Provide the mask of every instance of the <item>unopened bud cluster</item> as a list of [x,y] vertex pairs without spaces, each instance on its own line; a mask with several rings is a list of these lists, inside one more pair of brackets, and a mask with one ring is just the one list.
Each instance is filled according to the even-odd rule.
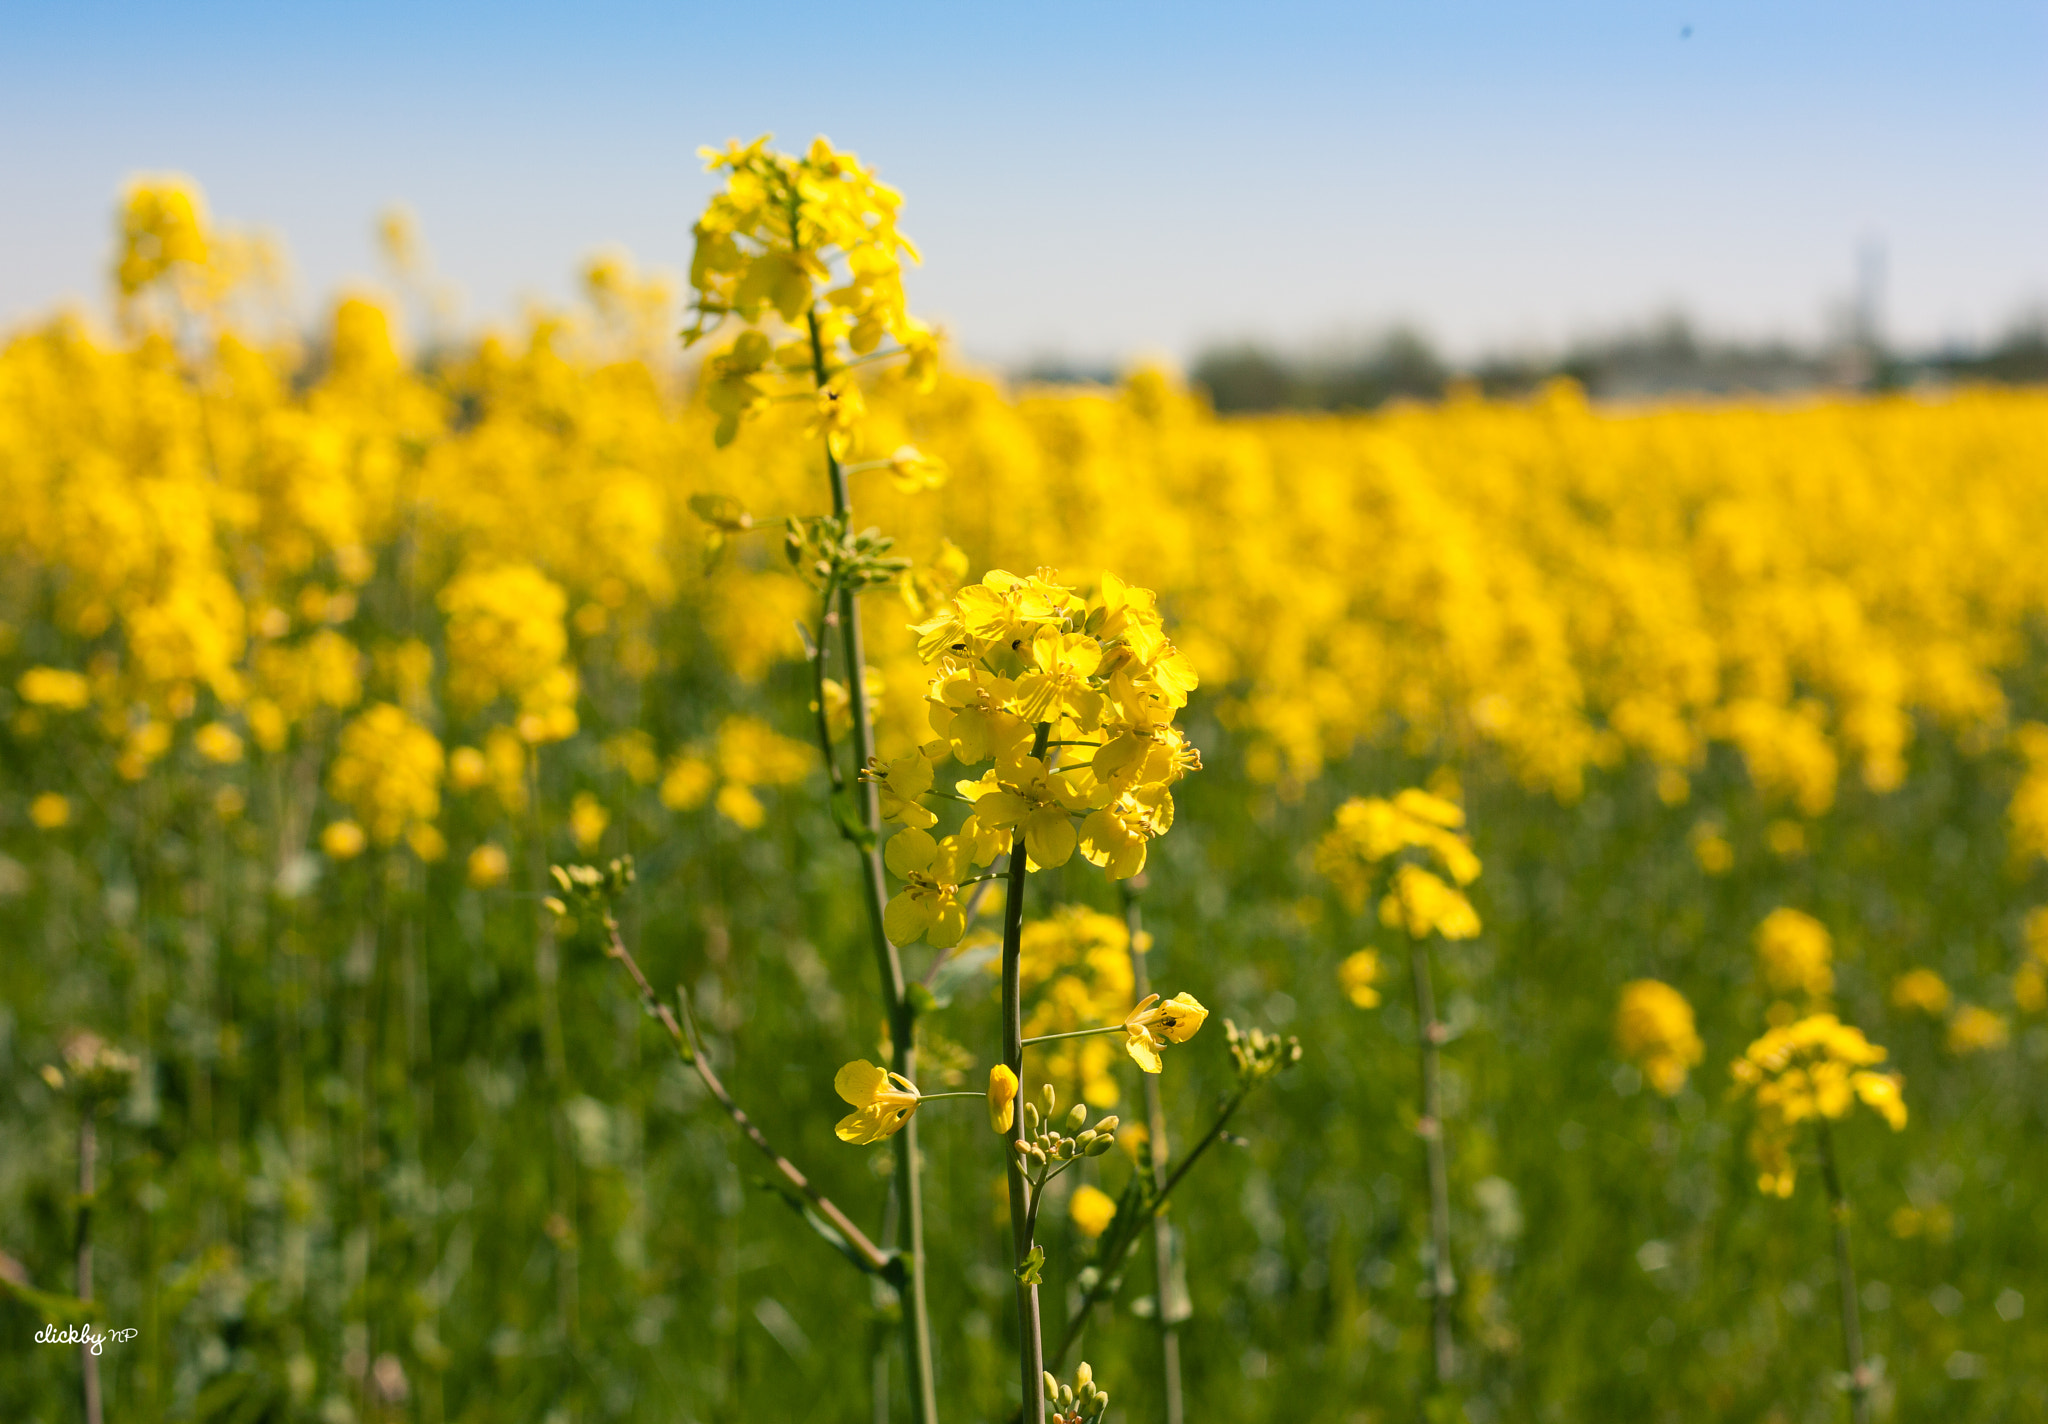
[[559,918],[570,922],[578,910],[591,910],[601,920],[609,913],[609,905],[635,882],[635,872],[632,856],[614,858],[604,869],[584,864],[550,866],[551,875],[562,894],[543,899],[544,906]]
[[1225,1029],[1229,1047],[1241,1085],[1248,1087],[1274,1075],[1297,1063],[1303,1054],[1298,1037],[1290,1036],[1284,1038],[1257,1028],[1242,1029],[1226,1018]]
[[53,1090],[72,1092],[89,1110],[124,1097],[132,1086],[139,1064],[134,1056],[111,1045],[97,1035],[86,1030],[76,1030],[66,1036],[61,1047],[62,1067],[46,1064],[40,1075]]
[[1053,1424],[1090,1424],[1103,1416],[1110,1404],[1110,1396],[1095,1385],[1091,1366],[1083,1361],[1077,1369],[1073,1386],[1062,1385],[1052,1373],[1046,1371],[1044,1378],[1048,1400],[1053,1406]]
[[1119,1120],[1114,1114],[1104,1118],[1092,1128],[1086,1126],[1088,1111],[1085,1105],[1076,1103],[1065,1116],[1066,1133],[1050,1125],[1056,1109],[1056,1093],[1051,1083],[1043,1087],[1043,1113],[1037,1103],[1027,1102],[1023,1105],[1022,1136],[1012,1143],[1026,1169],[1043,1182],[1050,1169],[1081,1158],[1102,1156],[1113,1144]]

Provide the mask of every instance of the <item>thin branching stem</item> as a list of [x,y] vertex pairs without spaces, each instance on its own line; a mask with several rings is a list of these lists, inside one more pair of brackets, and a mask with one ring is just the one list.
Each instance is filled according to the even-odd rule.
[[[85,1097],[81,1103],[78,1137],[78,1187],[75,1292],[80,1301],[91,1301],[93,1261],[91,1223],[96,1185],[97,1138],[91,1098]],[[102,1424],[102,1399],[97,1357],[90,1342],[80,1345],[83,1415],[85,1424]]]
[[819,1216],[844,1238],[856,1262],[871,1273],[893,1278],[898,1269],[895,1257],[876,1246],[844,1212],[811,1185],[806,1175],[776,1149],[731,1096],[701,1050],[675,1014],[657,994],[625,944],[616,921],[607,916],[608,955],[619,961],[638,992],[646,1010],[665,1030],[682,1061],[694,1071],[701,1083],[753,1146],[769,1159],[783,1179]]
[[[1028,859],[1021,824],[1015,835],[1009,858],[1002,955],[1002,991],[1003,1059],[1022,1089],[1024,1040],[1021,1031],[1021,938]],[[1039,1316],[1039,1288],[1020,1279],[1017,1285],[1021,1414],[1028,1424],[1044,1424],[1043,1344]],[[1028,1182],[1023,1169],[1023,1156],[1011,1142],[1005,1152],[1015,1264],[1021,1272],[1032,1249],[1033,1218]],[[1045,756],[1050,724],[1040,723],[1035,734],[1033,756]],[[1013,1123],[1014,1143],[1024,1142],[1024,1114],[1020,1108]]]
[[[1112,1257],[1096,1262],[1097,1277],[1085,1293],[1079,1307],[1070,1317],[1061,1341],[1050,1357],[1052,1370],[1061,1368],[1068,1352],[1078,1339],[1094,1306],[1110,1291],[1118,1278],[1123,1260],[1136,1236],[1135,1232],[1117,1231],[1118,1248]],[[1166,1176],[1145,1214],[1150,1221],[1157,1222],[1171,1194],[1193,1166],[1224,1135],[1226,1126],[1248,1094],[1249,1086],[1241,1086],[1230,1095],[1209,1129],[1182,1161]]]
[[1426,940],[1411,940],[1410,957],[1417,1011],[1423,1110],[1416,1129],[1424,1141],[1427,1184],[1431,1209],[1433,1362],[1436,1382],[1440,1388],[1450,1381],[1456,1365],[1452,1328],[1452,1302],[1456,1284],[1451,1262],[1449,1197],[1443,1125],[1439,1048],[1445,1031],[1437,1019]]
[[[916,1074],[915,1018],[898,950],[886,934],[883,917],[886,894],[880,845],[881,822],[877,787],[857,776],[873,755],[873,733],[865,688],[865,657],[856,591],[848,585],[837,589],[837,608],[826,607],[838,616],[848,692],[854,778],[847,790],[854,799],[858,830],[846,828],[861,862],[861,878],[871,938],[890,1024],[893,1070],[913,1082]],[[903,1314],[909,1382],[918,1424],[938,1424],[926,1278],[921,1166],[915,1117],[893,1138],[900,1191],[898,1198],[900,1233],[907,1259],[908,1300]],[[852,518],[847,476],[827,437],[825,456],[834,514],[845,525]],[[821,390],[832,380],[816,310],[806,312],[814,385]],[[791,212],[791,244],[798,242],[800,222],[793,200]],[[828,759],[832,754],[829,736],[824,744]]]
[[[1155,1263],[1155,1316],[1161,1331],[1163,1399],[1167,1424],[1185,1424],[1177,1311],[1180,1293],[1175,1289],[1173,1229],[1163,1216],[1155,1213],[1152,1222]],[[1140,879],[1122,881],[1121,895],[1133,974],[1133,992],[1140,1003],[1151,994],[1149,967],[1139,900]],[[1143,1086],[1147,1116],[1147,1142],[1155,1189],[1165,1185],[1170,1157],[1160,1075],[1143,1074]]]
[[1871,1375],[1864,1359],[1856,1283],[1850,1252],[1850,1208],[1840,1182],[1830,1130],[1825,1118],[1815,1119],[1823,1179],[1828,1198],[1833,1231],[1838,1279],[1841,1322],[1848,1370],[1848,1385],[1854,1424],[1869,1424],[1871,1413],[1870,1395]]

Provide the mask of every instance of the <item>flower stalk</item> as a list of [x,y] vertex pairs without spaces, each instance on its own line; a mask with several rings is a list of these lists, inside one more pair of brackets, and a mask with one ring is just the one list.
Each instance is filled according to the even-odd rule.
[[[1016,1113],[1011,1144],[1005,1154],[1015,1265],[1019,1275],[1017,1287],[1020,1380],[1023,1417],[1031,1424],[1042,1424],[1045,1415],[1044,1364],[1038,1286],[1025,1278],[1034,1245],[1030,1192],[1024,1169],[1025,1113]],[[1028,866],[1024,828],[1018,826],[1009,853],[1001,961],[1001,1005],[1004,1063],[1020,1084],[1023,1079],[1021,960],[1024,896]],[[1033,756],[1044,757],[1051,724],[1039,723],[1034,736]]]
[[[1176,1288],[1173,1229],[1163,1216],[1155,1213],[1152,1220],[1154,1253],[1156,1318],[1160,1326],[1162,1359],[1162,1394],[1167,1424],[1183,1424],[1184,1416],[1178,1325],[1179,1292]],[[1123,883],[1121,896],[1129,943],[1134,993],[1141,1001],[1151,993],[1148,959],[1138,892],[1145,883],[1142,876]],[[1159,1075],[1142,1075],[1147,1119],[1147,1145],[1155,1188],[1165,1186],[1170,1155]]]
[[1432,1356],[1435,1379],[1440,1388],[1451,1380],[1456,1364],[1451,1311],[1456,1282],[1451,1262],[1449,1197],[1443,1123],[1439,1049],[1447,1031],[1437,1018],[1426,941],[1413,940],[1410,955],[1417,1012],[1423,1113],[1416,1126],[1425,1146],[1426,1180],[1431,1212],[1432,1250]]
[[1840,1182],[1828,1121],[1824,1116],[1815,1120],[1822,1172],[1832,1222],[1838,1281],[1841,1322],[1847,1366],[1847,1380],[1854,1424],[1869,1424],[1871,1373],[1864,1358],[1856,1282],[1850,1251],[1850,1209]]

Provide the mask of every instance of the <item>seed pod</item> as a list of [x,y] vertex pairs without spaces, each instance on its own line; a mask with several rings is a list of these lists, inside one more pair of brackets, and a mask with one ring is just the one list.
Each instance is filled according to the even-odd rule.
[[1088,1110],[1084,1103],[1076,1103],[1068,1115],[1068,1124],[1070,1129],[1077,1130],[1083,1127],[1086,1123],[1088,1115]]

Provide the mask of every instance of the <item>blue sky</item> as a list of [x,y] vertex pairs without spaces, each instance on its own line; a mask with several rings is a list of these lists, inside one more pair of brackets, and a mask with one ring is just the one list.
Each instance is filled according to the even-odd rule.
[[1903,4],[1830,0],[1210,5],[1198,3],[777,5],[110,4],[0,2],[0,324],[102,292],[113,200],[128,173],[175,168],[199,179],[219,217],[275,230],[289,243],[306,309],[374,269],[372,218],[392,200],[406,201],[473,323],[565,294],[578,259],[605,243],[680,269],[704,192],[696,145],[771,130],[793,144],[823,130],[907,191],[906,226],[928,253],[913,298],[978,358],[1185,356],[1207,340],[1245,335],[1306,344],[1411,320],[1457,351],[1555,342],[1680,307],[1723,333],[1812,337],[1849,292],[1859,243],[1884,243],[1888,328],[1907,342],[1981,338],[2048,297],[2048,4]]

